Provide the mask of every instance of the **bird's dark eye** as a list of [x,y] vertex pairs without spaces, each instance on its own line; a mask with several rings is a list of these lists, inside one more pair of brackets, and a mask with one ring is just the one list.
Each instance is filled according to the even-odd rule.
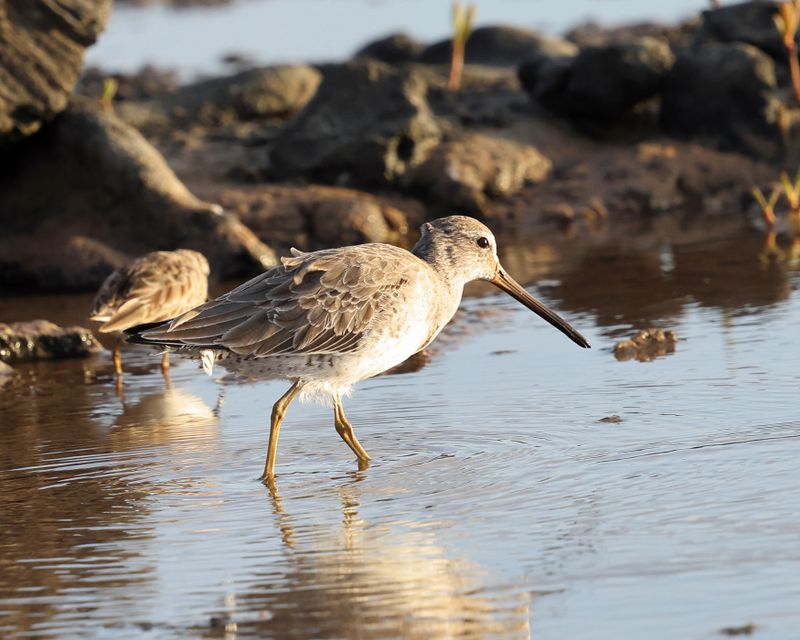
[[477,245],[482,248],[488,248],[490,245],[490,241],[485,237],[481,237],[477,239]]

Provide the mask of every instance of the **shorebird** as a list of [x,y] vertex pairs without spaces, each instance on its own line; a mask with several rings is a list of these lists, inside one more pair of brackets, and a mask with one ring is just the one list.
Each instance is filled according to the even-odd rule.
[[[94,300],[89,316],[91,320],[105,323],[98,330],[103,333],[121,332],[113,349],[113,361],[116,374],[120,377],[122,373],[120,349],[123,331],[135,326],[170,319],[205,302],[208,296],[209,263],[201,253],[185,249],[173,251],[158,251],[145,254],[110,274],[102,284]],[[166,372],[169,366],[169,354],[165,351],[162,356],[162,371]]]
[[450,216],[422,224],[420,239],[410,252],[387,244],[365,244],[305,253],[294,249],[279,265],[229,292],[167,322],[128,330],[130,342],[162,346],[200,357],[205,371],[210,374],[216,361],[232,371],[260,377],[292,380],[291,388],[273,405],[263,482],[273,483],[280,427],[289,404],[298,396],[321,395],[332,399],[335,430],[362,463],[370,460],[343,411],[341,398],[354,383],[386,371],[427,346],[453,317],[460,303],[465,283],[476,280],[488,280],[549,322],[583,348],[590,345],[582,335],[509,276],[498,261],[496,240],[490,230],[477,220],[462,216]]

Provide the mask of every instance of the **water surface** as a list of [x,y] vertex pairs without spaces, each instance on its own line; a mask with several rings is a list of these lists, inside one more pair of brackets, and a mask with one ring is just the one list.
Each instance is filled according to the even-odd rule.
[[[148,63],[180,70],[184,75],[205,74],[221,71],[220,59],[228,53],[243,53],[262,63],[332,61],[346,59],[366,42],[393,32],[403,31],[422,41],[432,41],[448,37],[451,31],[451,0],[240,0],[221,6],[177,10],[157,4],[144,7],[116,5],[108,25],[99,42],[87,51],[87,63],[114,71],[133,71]],[[700,0],[674,0],[668,3],[645,3],[632,0],[572,0],[565,11],[565,3],[552,0],[494,0],[479,3],[476,25],[509,24],[560,34],[580,21],[591,20],[612,24],[651,20],[675,21],[708,8],[708,2]]]
[[[517,274],[586,334],[595,348],[583,351],[510,299],[479,287],[419,371],[364,381],[344,406],[373,462],[361,472],[335,431],[329,407],[293,404],[282,430],[275,495],[256,480],[263,464],[269,408],[286,387],[283,382],[220,384],[186,361],[174,363],[170,387],[163,384],[156,356],[131,348],[124,352],[126,383],[122,399],[115,392],[109,353],[83,360],[18,366],[19,376],[0,396],[0,635],[4,638],[434,638],[715,638],[723,627],[755,623],[757,638],[789,638],[800,628],[800,500],[797,327],[800,320],[799,277],[791,267],[759,263],[761,239],[753,233],[698,242],[658,240],[531,242],[512,247],[504,258],[510,271]],[[647,363],[615,361],[610,349],[615,340],[651,323],[673,329],[680,337],[675,354]],[[63,322],[80,319],[91,296],[54,296],[0,301],[0,318],[45,316]]]

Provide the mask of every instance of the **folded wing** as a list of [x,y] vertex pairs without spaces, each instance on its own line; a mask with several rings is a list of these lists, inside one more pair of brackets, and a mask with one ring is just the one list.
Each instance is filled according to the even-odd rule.
[[386,259],[364,260],[367,253],[373,255],[367,245],[304,254],[293,250],[293,255],[282,259],[282,265],[264,273],[226,294],[184,314],[167,324],[140,332],[141,338],[152,343],[205,348],[221,348],[243,355],[258,357],[289,353],[300,354],[355,352],[383,303],[410,279],[401,273],[386,279],[386,273],[392,273],[391,251]]

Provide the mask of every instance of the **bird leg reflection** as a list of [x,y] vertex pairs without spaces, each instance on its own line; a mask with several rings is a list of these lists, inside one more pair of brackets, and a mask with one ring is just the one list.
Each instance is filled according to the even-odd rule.
[[274,482],[274,471],[280,427],[285,415],[287,409],[289,405],[298,394],[302,387],[302,383],[298,379],[290,388],[274,405],[272,410],[268,449],[264,470],[261,479],[269,485]]
[[365,450],[356,437],[351,424],[347,419],[344,412],[340,397],[337,395],[334,399],[334,407],[335,427],[337,432],[342,439],[355,454],[361,463],[365,463],[369,461],[370,457]]
[[291,520],[284,512],[282,499],[273,480],[267,483],[278,528],[280,530],[282,539],[285,545],[290,549],[294,548],[294,530],[291,524]]
[[117,339],[117,340],[113,350],[112,357],[115,372],[117,376],[121,379],[122,374],[121,355],[121,346],[123,339],[121,335]]
[[225,387],[220,385],[216,403],[212,411],[213,415],[218,419],[224,404],[225,398]]

